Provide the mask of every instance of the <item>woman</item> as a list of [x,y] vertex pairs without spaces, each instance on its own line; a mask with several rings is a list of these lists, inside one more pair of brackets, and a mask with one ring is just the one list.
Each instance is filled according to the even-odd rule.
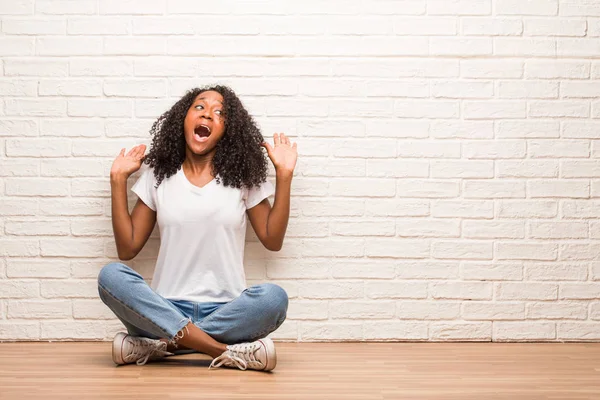
[[[124,324],[129,334],[118,333],[113,342],[113,359],[116,364],[136,363],[142,365],[148,360],[170,355],[197,351],[214,357],[210,367],[224,366],[269,371],[277,365],[274,343],[265,336],[277,329],[286,318],[288,300],[286,292],[275,284],[263,284],[245,288],[243,256],[247,218],[262,244],[273,252],[281,249],[288,222],[291,184],[298,148],[283,134],[274,134],[274,146],[266,143],[250,115],[230,88],[221,85],[189,91],[152,125],[153,140],[149,153],[145,156],[145,145],[138,145],[126,153],[123,148],[111,167],[112,222],[119,259],[130,260],[140,252],[158,221],[161,243],[151,287],[132,269],[121,263],[111,263],[103,267],[98,278],[100,298]],[[149,165],[132,188],[139,198],[130,215],[127,206],[127,178],[141,167],[142,162]],[[267,160],[260,146],[265,147],[276,172],[276,188],[267,179]],[[267,198],[275,193],[273,208]]]

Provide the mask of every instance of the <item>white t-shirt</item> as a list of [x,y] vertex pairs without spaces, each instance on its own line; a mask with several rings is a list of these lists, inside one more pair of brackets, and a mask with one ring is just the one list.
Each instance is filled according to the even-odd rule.
[[151,286],[157,293],[168,299],[198,302],[227,302],[237,298],[246,287],[245,275],[243,261],[247,219],[246,210],[255,206],[274,193],[274,185],[268,181],[258,187],[237,189],[219,184],[214,179],[201,188],[192,184],[187,178],[181,168],[172,176],[163,180],[157,189],[152,167],[147,168],[131,189],[148,207],[157,212],[157,219],[161,240],[159,252]]

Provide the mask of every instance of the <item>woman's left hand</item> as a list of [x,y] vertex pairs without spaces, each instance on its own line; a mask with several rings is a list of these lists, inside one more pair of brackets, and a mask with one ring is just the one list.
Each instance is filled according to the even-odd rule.
[[292,174],[296,164],[297,158],[297,142],[292,145],[288,137],[286,137],[284,133],[279,134],[275,133],[273,137],[274,139],[274,147],[265,141],[261,145],[267,149],[267,153],[273,164],[277,172],[284,173],[288,173]]

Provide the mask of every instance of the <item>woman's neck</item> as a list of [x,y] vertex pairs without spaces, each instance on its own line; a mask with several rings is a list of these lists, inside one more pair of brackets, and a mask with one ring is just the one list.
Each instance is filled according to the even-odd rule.
[[188,148],[186,151],[186,157],[183,163],[182,167],[193,176],[206,176],[208,175],[212,176],[212,162],[214,155],[214,151],[204,155],[199,155],[192,153]]

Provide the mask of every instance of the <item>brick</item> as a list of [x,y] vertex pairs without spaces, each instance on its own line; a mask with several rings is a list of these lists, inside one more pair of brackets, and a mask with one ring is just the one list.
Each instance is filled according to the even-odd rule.
[[50,319],[70,318],[72,315],[72,311],[71,302],[67,300],[49,300],[9,300],[7,317],[10,319],[45,319],[52,318]]
[[499,263],[465,262],[461,264],[460,273],[460,277],[464,280],[517,281],[523,279],[523,265],[516,263]]
[[557,60],[548,61],[546,60],[527,60],[525,66],[525,78],[550,79],[586,79],[590,77],[590,63],[583,61]]
[[503,56],[521,57],[542,56],[557,56],[556,41],[553,39],[542,39],[495,37],[494,40],[494,55]]
[[587,264],[563,263],[539,263],[531,264],[527,263],[525,267],[526,272],[525,276],[527,280],[546,281],[569,281],[586,280],[588,275],[588,268]]
[[463,157],[473,159],[496,159],[517,158],[521,158],[525,157],[526,151],[526,144],[524,140],[498,140],[490,141],[481,140],[477,141],[463,141]]
[[561,283],[559,291],[559,299],[595,299],[600,298],[600,283]]
[[463,78],[482,78],[486,79],[501,78],[507,79],[510,78],[521,78],[523,75],[523,62],[510,60],[462,60],[460,63],[460,76]]
[[39,282],[30,280],[4,279],[0,281],[0,298],[12,299],[16,299],[38,297],[40,292],[39,286]]
[[105,336],[106,325],[105,321],[100,320],[96,321],[41,321],[41,339],[103,339]]
[[[330,224],[330,234],[333,236],[394,236],[396,231],[394,221],[374,220],[371,221],[367,220],[358,220],[356,221],[332,221]],[[318,224],[322,226],[322,222]]]
[[12,278],[67,278],[70,274],[69,262],[64,260],[56,259],[45,260],[35,259],[7,259],[6,271],[7,277]]
[[432,206],[431,215],[434,217],[445,217],[474,218],[493,218],[494,212],[494,205],[492,201],[480,200],[438,200],[432,202]]
[[349,199],[339,200],[334,203],[330,201],[322,200],[307,199],[302,201],[302,215],[309,217],[320,216],[358,216],[363,215],[365,206],[364,200],[360,199]]
[[[369,282],[371,281],[365,283],[365,294],[368,298],[375,299],[384,299],[391,298],[389,299],[408,298],[427,298],[427,283],[423,282],[390,281],[385,281]],[[393,306],[391,310],[393,315]]]
[[84,279],[76,280],[52,280],[49,279],[41,281],[41,295],[45,298],[98,298],[98,290],[97,279],[82,280]]
[[131,117],[132,113],[132,104],[130,100],[123,100],[111,99],[107,100],[103,99],[80,99],[76,101],[68,100],[68,115],[72,117]]
[[67,108],[66,107],[66,101],[62,99],[7,99],[5,102],[5,114],[8,116],[21,116],[28,117],[26,116],[45,117],[58,117],[65,116]]
[[428,331],[426,323],[420,322],[403,322],[397,321],[389,322],[377,322],[377,324],[368,323],[364,324],[364,338],[368,340],[412,340],[426,340]]
[[557,300],[558,285],[545,283],[530,283],[504,282],[495,284],[495,300]]
[[102,93],[102,84],[100,80],[40,80],[39,85],[39,96],[100,96]]
[[480,221],[472,220],[463,222],[463,237],[475,239],[483,239],[487,238],[491,239],[498,238],[512,238],[516,239],[525,237],[525,224],[520,221]]
[[95,120],[85,119],[87,120],[49,119],[47,120],[41,119],[40,134],[42,136],[71,137],[97,137],[102,136],[104,129],[104,121],[100,120]]
[[431,178],[492,178],[494,175],[494,167],[492,161],[473,161],[470,160],[466,161],[431,161]]
[[432,121],[430,133],[433,138],[442,139],[491,139],[494,135],[493,123],[490,121]]
[[425,258],[429,256],[430,245],[428,241],[420,240],[409,240],[401,238],[372,238],[374,239],[367,238],[365,245],[365,254],[369,257],[382,257],[405,258]]
[[334,340],[341,337],[347,338],[349,340],[359,340],[363,338],[362,329],[362,324],[359,322],[328,322],[311,323],[307,323],[300,325],[300,337],[302,341],[313,341]]
[[587,319],[587,305],[583,303],[553,302],[546,302],[544,303],[530,303],[527,307],[527,318],[530,319]]
[[503,82],[499,82],[498,86],[499,98],[506,99],[521,99],[525,98],[542,99],[554,99],[558,98],[559,86],[557,82],[539,81],[525,81],[517,82],[505,81]]
[[542,340],[551,340],[556,338],[556,327],[554,322],[529,322],[523,321],[521,322],[494,322],[494,330],[493,335],[494,341],[519,341]]
[[490,15],[492,8],[491,1],[487,0],[429,0],[427,3],[427,11],[429,15]]
[[556,260],[557,254],[557,246],[553,244],[526,242],[515,243],[503,242],[497,242],[495,254],[498,260],[534,260],[549,261]]
[[7,76],[23,76],[46,77],[64,77],[68,75],[69,68],[67,60],[57,59],[53,59],[44,57],[43,59],[6,59],[4,62],[4,74]]
[[333,150],[333,155],[337,157],[348,157],[371,158],[387,158],[396,156],[395,141],[383,139],[379,140],[369,140],[366,144],[364,140],[356,139],[339,141]]
[[438,56],[474,56],[491,55],[493,52],[493,43],[491,38],[482,38],[446,37],[442,38],[432,37],[430,40],[430,54]]
[[434,261],[408,260],[400,260],[397,264],[397,270],[396,274],[398,278],[405,279],[449,279],[458,278],[458,262],[447,261],[447,262]]
[[[440,35],[455,35],[457,32],[457,20],[454,18],[449,18],[437,17],[433,18],[429,17],[413,17],[409,18],[395,18],[394,23],[393,30],[396,35],[425,35],[429,36]],[[381,24],[382,21],[373,21],[373,25]],[[364,18],[359,24],[360,25],[365,24]],[[346,33],[356,34],[354,30]]]
[[463,104],[463,115],[465,119],[504,119],[525,118],[527,111],[527,104],[524,102],[512,101],[465,101]]
[[81,17],[79,18],[70,18],[68,21],[68,26],[67,30],[70,35],[125,35],[130,34],[130,22],[128,18],[116,17],[118,18],[108,17]]
[[[331,273],[333,278],[340,279],[390,279],[395,277],[395,267],[394,262],[366,260],[350,260],[346,261],[341,261],[333,262],[331,266]],[[319,269],[323,269],[321,265]]]
[[166,0],[127,0],[123,1],[115,0],[103,0],[100,4],[99,15],[108,14],[163,14],[166,10]]
[[600,53],[600,46],[596,40],[591,40],[588,38],[557,38],[556,48],[556,52],[559,57],[592,57],[596,58]]
[[0,177],[16,177],[39,176],[39,163],[35,161],[19,159],[2,159],[0,162]]
[[6,36],[0,38],[0,55],[4,57],[11,56],[30,56],[34,55],[34,39],[26,37]]
[[395,303],[392,301],[346,301],[342,302],[338,301],[333,301],[330,303],[331,307],[330,313],[332,319],[359,319],[363,320],[374,319],[389,319],[393,317],[395,312]]
[[503,139],[514,138],[558,138],[560,135],[560,127],[558,121],[537,121],[533,122],[527,121],[499,121],[497,125],[496,136]]
[[464,35],[498,36],[520,36],[523,32],[523,22],[517,19],[507,18],[486,18],[466,17],[462,19],[462,31]]
[[427,300],[411,301],[403,300],[397,302],[396,309],[396,317],[400,319],[429,320],[449,320],[458,319],[460,312],[460,302],[434,301],[425,301]]
[[492,295],[492,283],[476,282],[440,282],[438,283],[432,283],[429,288],[431,296],[436,299],[453,299],[476,300],[491,299]]
[[146,79],[142,80],[115,80],[109,79],[104,81],[104,94],[109,97],[133,97],[137,98],[142,97],[153,97],[155,98],[164,97],[166,93],[166,83],[162,80],[150,80]]
[[589,198],[589,181],[558,180],[532,180],[527,183],[527,190],[529,197],[534,198]]
[[529,108],[528,115],[531,117],[542,117],[546,118],[551,117],[563,117],[586,118],[590,116],[590,110],[589,103],[578,101],[534,101],[529,104]]
[[394,102],[394,116],[401,118],[430,118],[449,119],[458,118],[459,114],[459,102],[438,100],[434,101],[430,100],[414,100],[412,101],[398,100]]
[[338,178],[338,179],[331,181],[329,185],[329,194],[331,195],[349,197],[361,197],[365,196],[382,197],[392,197],[396,194],[395,182],[391,179],[370,179],[361,183],[359,179]]
[[596,340],[600,339],[600,323],[582,322],[559,322],[557,328],[557,338],[561,340],[575,341],[588,340]]
[[80,199],[70,199],[64,198],[62,199],[40,199],[39,209],[40,215],[57,216],[95,215],[103,215],[103,204],[102,200]]
[[493,251],[492,243],[480,241],[462,240],[464,241],[437,241],[432,244],[432,257],[440,259],[491,259]]
[[147,37],[142,37],[138,36],[134,37],[123,37],[116,36],[114,37],[105,37],[103,45],[102,54],[110,56],[143,56],[147,55],[152,56],[165,54],[167,46],[166,42],[167,38]]
[[101,241],[89,239],[43,239],[40,241],[41,247],[41,254],[44,256],[80,257],[98,257],[104,255],[104,246]]
[[106,305],[97,299],[90,300],[82,299],[72,299],[72,314],[73,318],[78,319],[92,319],[107,320],[114,319],[115,315]]
[[564,121],[562,127],[562,138],[591,139],[596,139],[600,130],[600,123],[585,121]]
[[404,216],[425,216],[429,214],[429,204],[427,200],[395,199],[368,198],[364,207],[366,216],[395,216],[399,217]]
[[503,218],[551,218],[557,216],[558,206],[557,202],[553,201],[529,200],[503,200],[498,203],[498,208],[497,216]]
[[335,298],[337,299],[364,298],[364,282],[346,281],[321,281],[319,282],[303,282],[300,284],[299,295],[304,298],[313,299],[324,299]]
[[27,119],[4,119],[0,121],[0,137],[29,137],[38,135],[38,125],[35,120]]
[[462,306],[462,317],[466,320],[491,320],[495,321],[508,320],[521,320],[525,319],[525,303],[497,302],[479,302],[465,302]]
[[534,158],[548,157],[553,158],[566,157],[570,158],[575,157],[589,157],[590,151],[590,143],[586,140],[575,140],[562,139],[558,140],[528,140],[528,151],[530,156]]
[[550,178],[558,178],[559,168],[558,161],[552,160],[521,160],[517,161],[507,160],[500,160],[496,162],[497,174],[495,175],[499,178],[539,178],[543,177]]
[[460,158],[460,143],[458,142],[419,140],[415,141],[411,140],[399,140],[397,153],[398,157],[407,158]]
[[573,239],[588,238],[588,222],[576,222],[572,221],[566,222],[542,222],[530,221],[529,226],[528,235],[530,238],[545,239]]
[[19,322],[11,321],[0,321],[0,339],[7,340],[35,340],[39,339],[40,335],[40,326],[38,321]]
[[62,221],[38,219],[33,221],[21,220],[8,220],[5,224],[5,231],[7,235],[28,236],[37,236],[41,235],[48,236],[64,236],[69,234],[69,226],[68,221]]
[[36,96],[37,92],[37,83],[34,81],[12,79],[7,81],[0,80],[0,95],[9,97],[29,97]]
[[405,237],[456,237],[460,236],[460,224],[458,220],[442,220],[420,219],[398,219],[396,222],[396,232],[398,236]]
[[39,196],[43,197],[48,196],[68,196],[69,192],[69,183],[67,179],[34,178],[6,178],[6,194],[14,196]]
[[429,164],[425,161],[408,161],[397,159],[370,159],[366,161],[367,163],[367,175],[375,177],[403,177],[426,178],[429,174]]
[[120,59],[111,59],[78,57],[69,61],[69,70],[71,76],[90,76],[94,77],[113,76],[125,76],[132,75],[133,69],[133,64],[130,60]]
[[490,341],[492,334],[492,322],[435,322],[430,325],[430,330],[429,335],[432,340],[445,341],[451,341],[455,340],[460,341]]
[[559,255],[559,260],[592,260],[596,259],[600,251],[600,246],[593,244],[565,243],[560,244]]
[[0,207],[4,216],[25,215],[36,215],[38,208],[38,199],[32,199],[30,200],[26,199],[4,199],[0,201]]
[[15,0],[10,2],[3,2],[0,6],[0,14],[5,15],[19,15],[32,14],[34,10],[34,0]]
[[[303,120],[299,120],[297,130],[298,135],[305,136],[334,137],[365,137],[365,124],[359,121],[345,121],[327,120],[321,121]],[[390,136],[393,136],[392,130],[396,130],[389,126],[387,130],[381,135],[374,135],[377,136],[388,136],[388,131]],[[374,130],[383,130],[387,127],[381,124],[378,126],[373,126]],[[399,126],[397,130],[401,129]]]
[[483,181],[472,180],[466,180],[464,183],[464,189],[463,193],[465,198],[525,198],[525,185],[523,181],[509,180]]

